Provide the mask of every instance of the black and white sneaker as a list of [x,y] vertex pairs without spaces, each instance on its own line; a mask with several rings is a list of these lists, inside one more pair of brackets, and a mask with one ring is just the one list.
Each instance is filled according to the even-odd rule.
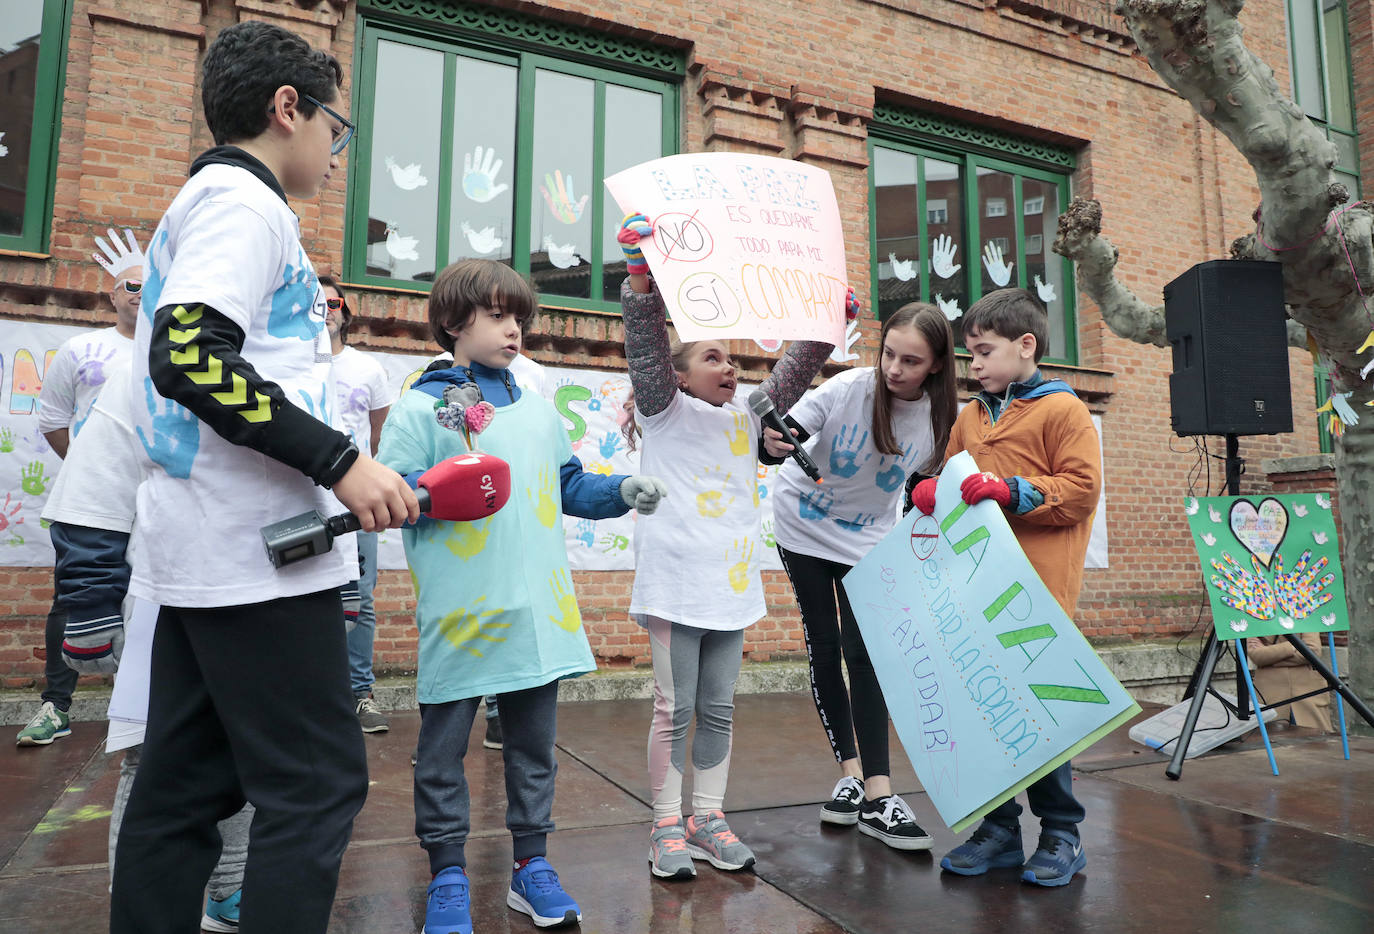
[[933,838],[916,823],[913,813],[904,800],[895,794],[868,801],[863,801],[858,816],[858,828],[860,832],[879,839],[894,849],[905,850],[927,850],[933,846]]
[[832,799],[821,807],[820,818],[823,823],[846,826],[852,826],[858,821],[860,808],[864,795],[864,784],[861,780],[846,775],[838,781],[832,791]]

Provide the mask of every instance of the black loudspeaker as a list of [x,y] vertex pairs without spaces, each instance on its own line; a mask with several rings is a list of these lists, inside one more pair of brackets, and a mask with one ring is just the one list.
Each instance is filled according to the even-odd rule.
[[1279,263],[1241,260],[1217,260],[1197,264],[1164,287],[1166,333],[1172,349],[1173,371],[1169,379],[1172,427],[1178,435],[1254,435],[1292,432],[1292,413],[1282,269]]

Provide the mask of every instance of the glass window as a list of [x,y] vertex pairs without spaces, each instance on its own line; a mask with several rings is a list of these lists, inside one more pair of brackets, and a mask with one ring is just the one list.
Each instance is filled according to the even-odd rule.
[[66,28],[64,0],[0,0],[0,248],[40,251],[46,246],[54,170],[52,159],[58,134],[59,82]]
[[625,273],[624,257],[615,239],[621,217],[612,198],[603,194],[605,176],[676,150],[676,84],[488,44],[445,42],[365,23],[357,96],[359,142],[353,155],[362,170],[350,174],[350,223],[344,269],[352,282],[425,289],[443,267],[461,258],[482,257],[508,264],[530,278],[547,304],[593,310],[618,310],[618,290]]
[[1050,252],[1059,214],[1068,201],[1067,174],[1015,165],[984,155],[948,153],[922,144],[883,139],[881,129],[872,141],[873,278],[880,318],[911,301],[935,302],[955,323],[965,309],[984,294],[1002,287],[1025,287],[1038,295],[1049,311],[1050,338],[1045,357],[1060,362],[1075,362],[1072,272],[1070,262]]

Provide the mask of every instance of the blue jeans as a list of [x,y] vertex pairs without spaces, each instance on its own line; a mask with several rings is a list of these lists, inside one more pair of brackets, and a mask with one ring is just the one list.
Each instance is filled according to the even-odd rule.
[[357,533],[359,561],[359,578],[360,606],[356,626],[347,636],[350,683],[354,697],[366,696],[371,692],[374,682],[372,662],[376,620],[373,597],[377,576],[378,534],[361,532]]
[[[1071,764],[1066,762],[1029,786],[1025,791],[1031,811],[1041,822],[1041,829],[1056,829],[1078,834],[1077,826],[1085,817],[1085,810],[1073,794]],[[1014,796],[987,814],[986,820],[1007,827],[1015,827],[1022,812],[1022,808]]]

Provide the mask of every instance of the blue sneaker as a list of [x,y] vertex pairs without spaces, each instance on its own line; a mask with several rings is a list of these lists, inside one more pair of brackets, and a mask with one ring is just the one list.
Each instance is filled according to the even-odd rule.
[[220,934],[232,934],[239,931],[240,903],[241,890],[222,900],[208,898],[200,930]]
[[530,916],[537,927],[548,927],[581,922],[582,916],[579,906],[563,889],[553,868],[543,856],[530,858],[523,868],[517,868],[513,871],[511,887],[507,895],[507,906]]
[[1013,830],[984,819],[967,841],[950,851],[940,862],[942,870],[961,875],[971,876],[985,874],[990,868],[1007,868],[1020,867],[1025,860],[1019,825]]
[[473,929],[471,915],[468,878],[463,867],[452,866],[441,870],[434,878],[428,887],[425,921],[421,934],[472,934]]
[[1067,885],[1075,874],[1086,868],[1086,858],[1080,838],[1072,832],[1054,829],[1042,829],[1036,851],[1025,865],[1021,880],[1032,884],[1051,887]]

